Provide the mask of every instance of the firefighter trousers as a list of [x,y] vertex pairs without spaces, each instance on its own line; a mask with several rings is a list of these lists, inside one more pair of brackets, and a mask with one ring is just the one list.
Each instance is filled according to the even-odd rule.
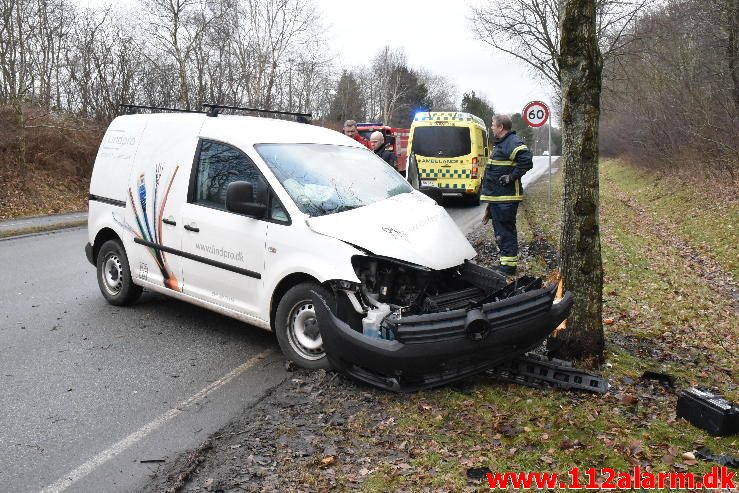
[[518,262],[518,245],[516,219],[519,202],[491,202],[488,206],[489,215],[492,220],[496,241],[499,251],[501,265],[516,267]]

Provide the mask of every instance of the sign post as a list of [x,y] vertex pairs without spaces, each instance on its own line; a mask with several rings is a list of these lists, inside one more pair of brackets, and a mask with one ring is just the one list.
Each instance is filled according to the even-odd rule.
[[[531,101],[524,108],[522,114],[525,123],[531,127],[537,128],[543,126],[549,120],[550,114],[549,108],[546,104],[540,101]],[[551,207],[551,122],[548,126],[548,163],[549,178],[548,199]]]

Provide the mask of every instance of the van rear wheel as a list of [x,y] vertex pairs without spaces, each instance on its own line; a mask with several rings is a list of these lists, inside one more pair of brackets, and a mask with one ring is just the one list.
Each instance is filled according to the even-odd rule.
[[320,292],[322,296],[330,301],[334,297],[317,283],[306,282],[299,284],[288,290],[279,302],[275,317],[275,330],[278,342],[285,356],[302,368],[313,369],[328,369],[330,365],[323,348],[322,340],[311,295],[311,289]]
[[134,284],[124,247],[118,240],[109,240],[103,244],[97,257],[97,275],[99,287],[103,295],[109,303],[119,306],[130,305],[138,299],[143,291],[142,287]]

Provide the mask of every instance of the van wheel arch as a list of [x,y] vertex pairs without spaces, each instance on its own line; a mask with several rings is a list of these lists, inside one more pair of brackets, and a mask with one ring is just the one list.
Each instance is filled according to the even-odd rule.
[[109,228],[102,228],[97,234],[94,241],[92,248],[93,261],[97,266],[97,259],[101,248],[103,244],[110,240],[116,240],[122,244],[124,244],[119,236],[113,229]]
[[294,273],[287,276],[280,281],[273,292],[270,304],[270,326],[272,331],[275,332],[275,318],[279,302],[289,289],[299,284],[307,282],[321,284],[317,279],[312,276],[305,273]]

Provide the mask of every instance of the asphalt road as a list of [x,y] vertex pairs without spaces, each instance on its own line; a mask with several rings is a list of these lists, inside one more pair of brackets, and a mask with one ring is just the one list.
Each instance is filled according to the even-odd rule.
[[[0,372],[0,492],[37,491],[132,491],[142,487],[161,464],[198,445],[289,375],[273,335],[206,310],[147,291],[133,307],[119,308],[106,304],[98,289],[94,268],[86,260],[83,249],[87,236],[85,227],[0,240]],[[469,232],[482,217],[483,205],[472,208],[450,198],[446,208],[463,231]],[[524,185],[546,173],[546,159],[536,158],[535,168],[524,177]]]
[[168,460],[197,445],[286,377],[283,360],[273,335],[208,311],[149,292],[131,308],[118,308],[107,304],[98,291],[94,269],[86,260],[83,247],[87,240],[85,228],[0,241],[0,356],[0,491],[60,491],[69,485],[68,491],[132,491],[143,485],[160,463],[140,461]]

